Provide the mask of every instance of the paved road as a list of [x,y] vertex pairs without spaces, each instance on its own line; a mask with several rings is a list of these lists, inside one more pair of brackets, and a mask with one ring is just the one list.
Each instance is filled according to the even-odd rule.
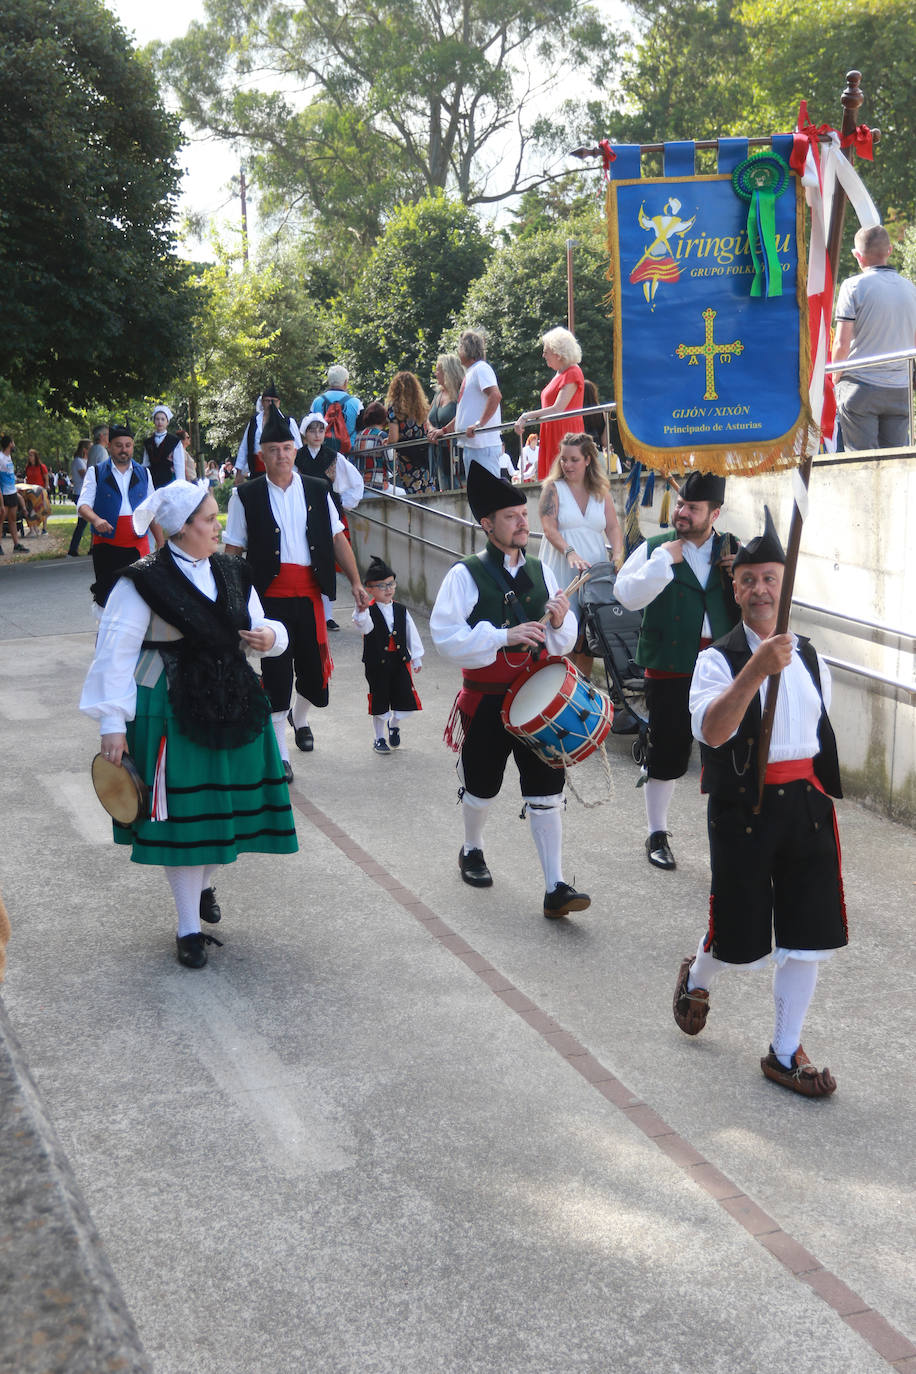
[[[590,810],[569,802],[567,872],[594,895],[592,910],[570,922],[546,923],[539,913],[540,872],[511,788],[492,812],[485,848],[497,885],[478,894],[457,879],[459,832],[452,758],[440,741],[455,676],[430,653],[419,683],[425,711],[406,725],[400,755],[372,757],[358,639],[341,602],[331,709],[315,718],[316,752],[294,759],[300,852],[290,859],[244,858],[220,882],[223,946],[199,975],[176,965],[168,889],[159,871],[134,866],[113,846],[86,777],[95,731],[74,709],[92,645],[88,558],[0,570],[0,784],[5,818],[0,875],[14,929],[4,1000],[159,1374],[604,1374],[608,1371],[798,1374],[916,1369],[916,1218],[914,1199],[913,834],[850,803],[840,805],[852,947],[825,968],[806,1032],[806,1047],[839,1078],[835,1098],[811,1103],[782,1092],[759,1074],[772,1019],[767,976],[757,973],[719,981],[707,1031],[688,1041],[671,1022],[670,995],[679,957],[694,947],[707,905],[704,824],[695,771],[677,793],[672,817],[678,872],[651,871],[643,855],[642,801],[624,745],[612,748],[614,799]],[[581,789],[599,797],[602,772],[587,762],[575,775]]]

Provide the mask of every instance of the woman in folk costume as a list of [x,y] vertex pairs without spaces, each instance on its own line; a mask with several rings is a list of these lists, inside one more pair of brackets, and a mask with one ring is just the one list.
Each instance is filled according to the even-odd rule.
[[363,635],[363,664],[369,691],[369,712],[374,722],[374,753],[386,755],[400,746],[400,722],[407,715],[422,708],[413,684],[412,673],[422,671],[423,645],[413,620],[403,603],[395,602],[396,580],[394,571],[379,557],[373,555],[363,583],[374,600],[366,610],[354,610],[353,620]]
[[114,842],[132,846],[132,862],[164,866],[178,912],[177,952],[180,963],[196,969],[207,964],[207,944],[221,942],[200,931],[200,920],[214,924],[221,918],[212,881],[217,866],[234,862],[240,852],[293,853],[298,845],[267,699],[245,653],[271,657],[284,651],[288,638],[284,626],[266,618],[244,562],[216,553],[220,537],[217,504],[206,485],[177,480],[151,493],[133,514],[139,532],[156,519],[168,540],[161,550],[122,570],[101,620],[95,655],[84,686],[79,709],[99,722],[102,755],[118,766],[127,751],[150,790],[150,819],[139,819],[129,827],[114,822]]

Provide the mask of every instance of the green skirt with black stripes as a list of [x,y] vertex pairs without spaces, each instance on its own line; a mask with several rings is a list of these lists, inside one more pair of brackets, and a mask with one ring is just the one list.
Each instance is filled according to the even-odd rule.
[[136,718],[127,725],[128,750],[151,792],[161,738],[165,735],[167,742],[165,771],[168,820],[142,820],[129,827],[113,822],[115,843],[132,846],[131,861],[142,864],[175,866],[218,865],[230,864],[243,852],[279,854],[297,852],[298,846],[286,782],[273,728],[269,719],[262,733],[252,743],[229,750],[209,749],[199,745],[181,732],[170,707],[164,671],[153,687],[137,686]]

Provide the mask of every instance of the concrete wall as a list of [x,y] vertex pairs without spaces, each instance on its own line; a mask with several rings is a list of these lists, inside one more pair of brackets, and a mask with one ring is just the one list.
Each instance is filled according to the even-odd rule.
[[[882,622],[906,634],[898,635],[854,625],[796,605],[791,626],[812,638],[822,653],[916,687],[916,562],[909,556],[916,553],[916,453],[904,452],[879,459],[859,454],[854,461],[815,462],[810,485],[810,512],[804,528],[795,589],[796,598],[844,615]],[[916,825],[916,696],[834,667],[831,715],[838,738],[846,793],[864,800],[896,819]],[[382,554],[398,572],[399,592],[409,604],[427,610],[449,565],[481,544],[479,533],[456,521],[439,519],[435,512],[471,519],[463,494],[440,493],[411,506],[392,500],[367,499],[349,519],[359,566],[365,567],[371,554]],[[785,542],[792,509],[792,473],[729,480],[726,508],[719,525],[746,539],[763,529],[763,505],[768,504]],[[654,508],[640,510],[642,529],[648,536],[656,531],[663,483],[657,481]],[[539,530],[536,486],[527,488],[532,530]],[[621,515],[626,485],[618,478],[613,489]]]

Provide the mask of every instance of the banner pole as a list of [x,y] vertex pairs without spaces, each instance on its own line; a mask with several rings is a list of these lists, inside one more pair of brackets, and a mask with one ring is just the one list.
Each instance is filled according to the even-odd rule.
[[[786,552],[786,559],[775,634],[787,633],[804,517],[796,500],[793,507]],[[762,805],[766,771],[781,675],[776,673],[769,678],[766,702],[762,717],[758,749],[758,794],[754,813],[759,814]],[[834,193],[828,237],[828,258],[832,279],[836,284],[847,197],[839,182]],[[861,87],[861,73],[854,70],[846,74],[846,86],[841,97],[843,112],[841,135],[843,141],[855,133],[857,123],[856,114],[864,99]],[[807,454],[797,470],[806,492],[810,479],[812,455]],[[852,161],[853,148],[852,144],[842,151]]]

